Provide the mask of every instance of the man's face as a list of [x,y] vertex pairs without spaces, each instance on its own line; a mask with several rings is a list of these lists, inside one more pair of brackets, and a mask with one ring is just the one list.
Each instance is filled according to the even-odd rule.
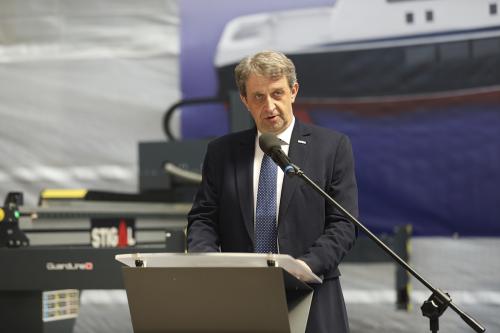
[[259,75],[251,74],[246,82],[246,97],[240,95],[241,99],[250,112],[256,124],[258,130],[263,133],[271,133],[278,134],[284,131],[291,123],[293,116],[292,106],[298,91],[298,83],[295,83],[291,90],[285,77],[275,80]]

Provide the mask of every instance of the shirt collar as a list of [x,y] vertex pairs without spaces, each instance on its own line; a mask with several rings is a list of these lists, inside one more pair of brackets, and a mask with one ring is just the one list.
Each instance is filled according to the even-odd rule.
[[276,136],[285,142],[289,145],[291,141],[291,138],[295,122],[295,118],[296,117],[292,116],[292,120],[290,124],[285,131],[284,131]]

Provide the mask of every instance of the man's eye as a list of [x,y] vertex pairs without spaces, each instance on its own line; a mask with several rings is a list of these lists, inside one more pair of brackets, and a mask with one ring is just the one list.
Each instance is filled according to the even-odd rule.
[[255,99],[259,101],[263,99],[263,95],[259,94],[257,94],[256,96],[255,94]]
[[274,96],[277,97],[281,97],[283,95],[283,91],[276,91],[275,93],[274,91]]

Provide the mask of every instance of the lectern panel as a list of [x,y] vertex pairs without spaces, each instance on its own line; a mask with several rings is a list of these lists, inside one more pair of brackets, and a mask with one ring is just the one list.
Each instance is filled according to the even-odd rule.
[[280,333],[290,332],[290,328],[282,269],[277,267],[251,268],[167,268],[163,267],[133,268],[124,267],[124,279],[135,333],[150,332],[207,332],[256,333],[265,332]]

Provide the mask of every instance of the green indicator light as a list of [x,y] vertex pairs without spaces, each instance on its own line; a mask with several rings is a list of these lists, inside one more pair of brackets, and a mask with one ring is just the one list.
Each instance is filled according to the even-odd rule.
[[17,219],[21,218],[20,217],[20,212],[18,211],[14,211],[14,217]]

